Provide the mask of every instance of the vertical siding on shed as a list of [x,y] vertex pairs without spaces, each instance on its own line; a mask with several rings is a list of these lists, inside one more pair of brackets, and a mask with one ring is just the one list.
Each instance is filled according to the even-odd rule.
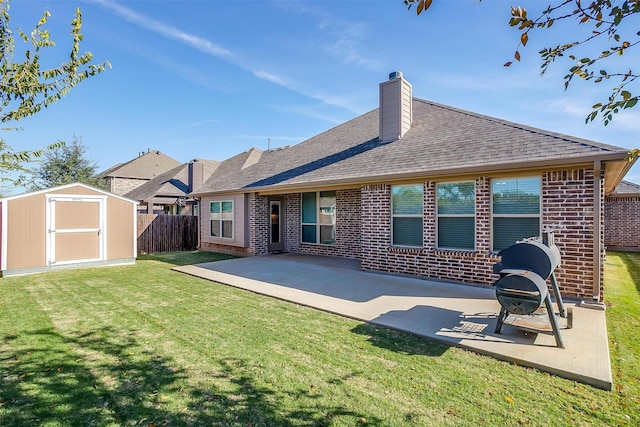
[[[35,272],[48,267],[47,262],[47,210],[46,201],[47,195],[67,196],[99,196],[105,199],[105,223],[97,224],[99,214],[93,204],[71,203],[63,201],[57,202],[58,213],[54,226],[66,229],[104,227],[103,233],[107,244],[105,261],[131,260],[136,258],[136,242],[135,203],[79,184],[65,186],[12,197],[1,200],[2,212],[0,240],[3,244],[0,254],[2,261],[2,271],[8,274]],[[94,253],[96,245],[87,243],[92,249],[79,248],[77,242],[70,245],[64,244],[68,236],[61,234],[57,236],[56,248],[63,250],[56,256],[64,261],[83,260],[89,256],[93,259],[99,257]]]
[[42,193],[29,197],[14,199],[7,202],[7,270],[41,267],[45,265],[46,248],[45,243],[46,232],[45,225],[45,197]]
[[136,250],[132,242],[132,235],[134,242],[136,237],[135,224],[138,219],[134,217],[135,212],[130,203],[114,197],[110,197],[107,201],[107,260],[135,258],[136,254]]

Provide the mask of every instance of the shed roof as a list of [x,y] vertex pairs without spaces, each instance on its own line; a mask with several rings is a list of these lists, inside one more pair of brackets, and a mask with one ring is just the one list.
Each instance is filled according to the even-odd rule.
[[3,201],[7,201],[21,198],[30,197],[41,194],[45,194],[59,191],[64,190],[71,188],[76,187],[100,193],[106,196],[112,197],[134,204],[139,204],[135,200],[115,194],[102,189],[97,188],[87,185],[83,183],[76,182],[46,189],[23,193],[2,198],[0,198],[0,202]]
[[222,163],[198,194],[244,190],[273,190],[345,183],[360,183],[383,179],[392,180],[423,176],[449,176],[486,171],[511,170],[537,166],[578,164],[596,160],[625,160],[628,149],[535,128],[463,110],[413,97],[413,121],[411,129],[400,139],[386,143],[379,143],[379,109],[375,109],[292,147],[282,150],[262,152],[259,161],[243,169],[237,167],[239,156],[248,156],[248,152]]

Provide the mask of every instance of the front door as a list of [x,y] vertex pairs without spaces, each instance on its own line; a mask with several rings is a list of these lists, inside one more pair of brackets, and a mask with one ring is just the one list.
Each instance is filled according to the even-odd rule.
[[269,204],[269,242],[268,251],[271,253],[284,251],[284,242],[283,199],[270,199]]

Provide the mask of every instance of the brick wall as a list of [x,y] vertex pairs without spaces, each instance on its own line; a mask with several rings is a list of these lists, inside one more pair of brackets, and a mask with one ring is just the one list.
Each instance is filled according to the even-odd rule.
[[607,198],[604,205],[605,213],[605,245],[609,248],[613,249],[636,250],[640,250],[640,196],[616,196]]
[[360,221],[360,214],[361,202],[359,189],[336,190],[336,209],[335,244],[329,245],[300,243],[301,215],[300,195],[290,195],[287,200],[297,198],[297,203],[287,204],[287,210],[288,232],[290,226],[291,232],[286,235],[292,236],[292,241],[288,242],[287,251],[318,255],[333,256],[355,259],[360,257],[361,226]]
[[[499,260],[496,253],[491,251],[491,197],[489,177],[477,177],[475,181],[476,187],[476,251],[441,250],[436,248],[435,195],[435,182],[429,181],[424,182],[424,231],[422,248],[400,248],[391,246],[391,186],[384,184],[362,186],[361,204],[362,220],[362,269],[435,278],[471,284],[492,284],[498,277],[492,273],[492,265]],[[591,299],[593,283],[594,179],[592,170],[571,170],[549,171],[542,174],[542,227],[554,230],[556,243],[562,256],[562,266],[555,272],[563,296]],[[600,273],[600,295],[602,295],[602,282]],[[605,258],[602,250],[601,259]]]
[[216,243],[208,242],[200,242],[198,249],[202,251],[218,252],[221,253],[238,256],[244,256],[251,255],[249,248],[245,248],[236,246],[224,245]]
[[476,210],[478,214],[476,218],[476,251],[437,250],[436,242],[435,182],[430,181],[424,182],[424,211],[423,248],[404,248],[391,246],[391,186],[382,184],[370,185],[362,187],[362,266],[363,270],[381,271],[447,280],[472,284],[490,284],[498,278],[491,273],[493,264],[499,260],[489,249],[490,217],[489,185],[487,178],[476,178]]
[[115,194],[120,195],[124,195],[129,192],[147,182],[149,181],[144,179],[122,178],[114,177],[110,177],[108,180],[109,191]]
[[[563,295],[569,295],[581,298],[591,299],[593,293],[594,267],[594,177],[593,170],[579,169],[552,171],[543,174],[543,226],[555,231],[555,240],[562,257],[561,265],[556,271],[556,277]],[[596,243],[602,242],[604,221],[601,211],[601,236],[597,236]],[[603,290],[602,272],[600,272],[599,288],[601,295]],[[601,270],[604,263],[604,253],[601,249]],[[600,200],[604,200],[603,193]]]
[[289,194],[285,196],[285,252],[300,252],[301,232],[301,193],[295,193],[293,194]]
[[269,201],[268,196],[260,196],[253,193],[249,195],[249,222],[252,226],[249,227],[249,244],[248,253],[252,255],[264,255],[268,254],[269,222],[270,218],[269,211]]

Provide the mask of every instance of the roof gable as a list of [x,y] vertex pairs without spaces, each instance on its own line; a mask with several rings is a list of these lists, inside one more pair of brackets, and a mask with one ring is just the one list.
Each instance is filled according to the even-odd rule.
[[151,179],[167,171],[180,165],[180,162],[164,154],[157,150],[153,150],[143,154],[136,158],[124,163],[116,165],[104,171],[97,175],[98,178],[115,177],[121,178],[144,179]]

